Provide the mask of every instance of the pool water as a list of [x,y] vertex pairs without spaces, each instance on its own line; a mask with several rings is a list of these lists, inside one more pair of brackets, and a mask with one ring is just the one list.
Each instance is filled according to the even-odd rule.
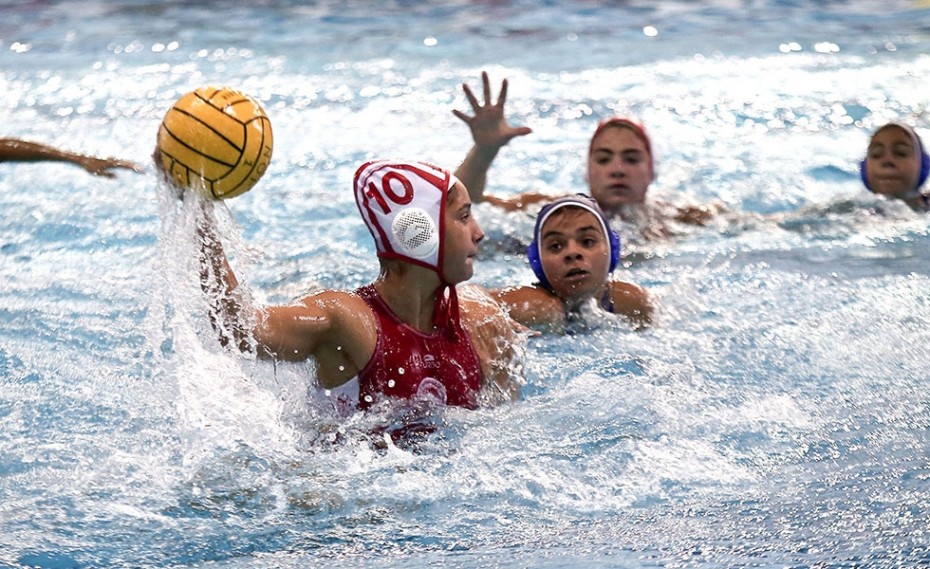
[[[553,1],[313,2],[118,2],[4,2],[0,24],[0,115],[7,135],[143,162],[148,171],[103,180],[66,164],[1,164],[0,178],[0,567],[909,567],[930,564],[930,310],[930,231],[926,217],[864,191],[857,166],[875,126],[903,117],[930,136],[930,9],[926,2],[644,1],[610,3]],[[257,302],[287,302],[321,285],[352,289],[376,277],[372,242],[358,216],[349,185],[357,164],[374,157],[416,157],[455,167],[471,145],[468,130],[450,111],[468,108],[460,84],[479,86],[481,70],[510,81],[509,117],[535,131],[504,148],[491,171],[490,193],[582,191],[587,140],[599,119],[616,113],[637,115],[652,133],[659,173],[650,195],[676,203],[720,203],[727,210],[704,228],[682,227],[668,240],[650,241],[623,225],[624,260],[618,276],[646,286],[658,307],[655,325],[640,333],[620,324],[569,337],[534,337],[526,347],[523,397],[514,404],[471,411],[450,409],[434,418],[440,430],[417,447],[377,449],[362,437],[367,418],[339,420],[311,404],[312,366],[272,365],[222,351],[210,333],[194,268],[193,215],[157,185],[149,160],[160,120],[175,98],[205,84],[230,84],[261,99],[275,128],[272,166],[254,190],[217,208],[227,246]],[[489,286],[530,283],[533,274],[519,256],[496,244],[530,232],[533,219],[480,205],[474,211],[489,235],[474,281]]]

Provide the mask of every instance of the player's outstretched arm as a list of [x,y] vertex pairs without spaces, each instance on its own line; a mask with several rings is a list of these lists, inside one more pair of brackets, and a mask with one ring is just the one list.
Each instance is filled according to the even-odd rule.
[[463,90],[474,114],[470,115],[458,110],[452,110],[455,115],[469,126],[474,143],[463,162],[456,171],[456,176],[468,187],[470,197],[473,203],[483,202],[487,175],[490,167],[500,148],[516,137],[528,134],[533,131],[527,127],[515,127],[508,124],[504,112],[507,95],[508,83],[506,79],[502,81],[497,101],[493,103],[488,73],[482,72],[483,104],[479,101],[467,84],[463,84]]
[[118,168],[128,169],[138,172],[142,172],[141,166],[130,161],[113,158],[101,158],[63,150],[44,144],[11,138],[0,138],[0,162],[7,161],[30,162],[47,161],[68,162],[79,166],[92,174],[112,178],[116,176],[112,170]]

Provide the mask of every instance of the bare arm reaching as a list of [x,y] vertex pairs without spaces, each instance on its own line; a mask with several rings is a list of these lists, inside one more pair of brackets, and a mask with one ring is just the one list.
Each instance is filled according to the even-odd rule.
[[[260,357],[288,361],[302,361],[316,355],[321,374],[320,380],[336,384],[348,378],[369,359],[374,346],[374,324],[363,301],[353,294],[339,291],[325,291],[307,297],[292,305],[272,306],[249,310],[239,290],[239,282],[229,263],[221,242],[216,232],[211,202],[204,202],[197,232],[201,242],[201,286],[209,300],[211,320],[222,344],[248,352],[255,350]],[[330,367],[346,373],[330,373]],[[358,347],[343,350],[341,345]]]
[[112,170],[116,168],[129,169],[138,172],[142,172],[141,166],[129,161],[112,158],[102,158],[66,151],[43,144],[12,138],[0,138],[0,162],[7,161],[29,162],[46,161],[68,162],[80,166],[88,172],[95,175],[111,178],[116,176]]
[[470,116],[460,110],[453,110],[454,114],[470,127],[474,143],[464,160],[455,173],[469,190],[470,199],[475,203],[485,200],[484,192],[486,183],[487,173],[500,148],[516,137],[532,133],[529,127],[515,127],[508,124],[504,112],[507,94],[508,82],[504,78],[496,103],[491,103],[491,89],[487,72],[482,72],[483,104],[478,101],[468,84],[463,84],[463,89],[475,115]]

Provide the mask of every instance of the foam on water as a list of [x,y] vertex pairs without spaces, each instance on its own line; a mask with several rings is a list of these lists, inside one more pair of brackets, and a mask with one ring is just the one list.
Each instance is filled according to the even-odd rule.
[[[454,409],[419,416],[440,430],[414,447],[375,444],[364,434],[384,416],[343,419],[313,401],[313,365],[276,365],[226,351],[216,343],[200,288],[194,226],[198,210],[157,185],[153,171],[105,181],[63,164],[0,164],[0,565],[51,567],[129,566],[342,567],[446,566],[455,567],[913,566],[927,563],[930,402],[926,396],[930,244],[926,217],[864,192],[856,171],[872,128],[894,117],[911,119],[927,135],[928,9],[909,2],[826,2],[814,7],[788,2],[631,2],[614,6],[561,2],[387,2],[377,11],[367,3],[263,3],[243,6],[128,1],[5,7],[0,28],[0,111],[6,134],[148,163],[158,124],[173,99],[205,83],[231,84],[260,98],[275,127],[273,166],[253,192],[215,207],[224,244],[256,304],[289,302],[320,286],[354,288],[375,278],[374,250],[348,189],[357,163],[381,156],[420,157],[454,167],[469,148],[468,132],[450,110],[468,108],[459,84],[476,85],[481,69],[510,80],[509,115],[535,132],[510,144],[494,162],[489,192],[578,191],[584,187],[584,153],[597,120],[611,114],[634,114],[654,136],[659,176],[651,195],[676,203],[720,202],[728,210],[704,228],[680,227],[668,241],[646,241],[625,225],[622,276],[648,287],[658,307],[655,326],[639,333],[614,322],[588,334],[531,339],[525,358],[526,385],[520,402],[471,412]],[[475,280],[491,287],[533,280],[521,252],[534,220],[478,205],[474,213],[490,235]]]

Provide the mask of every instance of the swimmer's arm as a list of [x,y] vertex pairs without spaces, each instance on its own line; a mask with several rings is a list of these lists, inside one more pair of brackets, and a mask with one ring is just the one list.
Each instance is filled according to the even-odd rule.
[[216,231],[211,202],[202,204],[203,215],[199,221],[197,231],[201,241],[201,285],[210,305],[210,318],[222,346],[232,346],[243,352],[256,352],[259,357],[287,361],[303,361],[313,356],[322,345],[346,346],[345,355],[357,363],[370,357],[370,347],[374,345],[374,327],[366,303],[356,295],[338,291],[323,291],[292,305],[270,306],[249,311],[246,306],[246,300],[239,290],[239,282],[228,260]]
[[653,307],[647,291],[643,288],[635,284],[621,281],[609,281],[610,291],[615,313],[625,316],[636,328],[641,329],[647,327],[652,323]]
[[29,162],[46,161],[68,162],[80,166],[92,174],[111,178],[116,175],[110,170],[114,168],[123,168],[141,172],[141,166],[132,162],[113,158],[100,158],[62,150],[48,145],[11,138],[0,138],[0,162],[7,161]]
[[716,215],[722,213],[725,209],[722,204],[714,203],[713,204],[679,207],[675,216],[675,220],[682,223],[693,225],[703,226]]
[[480,358],[485,383],[482,390],[494,401],[513,401],[519,399],[521,388],[520,372],[523,348],[529,331],[509,317],[500,305],[480,287],[466,287],[460,295],[463,323],[468,331],[474,347]]
[[302,361],[310,357],[320,342],[329,337],[335,329],[334,323],[345,303],[335,296],[345,293],[323,292],[294,305],[263,307],[249,314],[245,306],[245,300],[239,292],[239,282],[230,264],[214,227],[211,204],[204,207],[204,215],[198,226],[198,234],[201,240],[201,284],[210,304],[210,318],[223,346],[234,346],[245,353],[256,350],[258,357],[288,361]]
[[[201,206],[201,215],[197,224],[197,235],[200,241],[200,272],[201,288],[207,297],[210,309],[209,314],[212,326],[217,333],[221,344],[226,347],[233,345],[243,352],[249,352],[253,350],[250,342],[252,324],[244,321],[244,300],[239,293],[239,282],[229,263],[221,241],[216,232],[211,203],[207,202]],[[257,318],[253,317],[252,322]]]
[[[284,361],[303,361],[313,356],[321,345],[326,344],[353,346],[359,343],[353,336],[351,328],[355,326],[364,326],[367,322],[359,313],[358,307],[352,307],[349,295],[338,291],[325,291],[306,298],[297,304],[286,306],[271,306],[257,311],[254,338],[259,350],[259,356]],[[347,348],[346,353],[355,351]]]
[[550,202],[557,198],[557,196],[536,192],[526,192],[518,195],[505,198],[501,198],[489,195],[484,196],[485,201],[508,212],[519,211],[531,205]]
[[483,201],[491,201],[492,196],[485,196],[485,191],[488,171],[493,160],[497,155],[499,148],[482,148],[475,144],[469,151],[466,157],[455,172],[457,178],[464,184],[468,191],[470,200],[474,203],[479,203]]
[[[209,308],[209,318],[221,344],[227,347],[232,344],[244,352],[251,352],[251,324],[243,323],[243,311],[244,300],[238,291],[239,283],[230,265],[221,241],[216,231],[212,202],[202,202],[197,204],[199,209],[196,225],[196,232],[200,247],[199,257],[201,289],[207,297]],[[160,158],[160,151],[156,148],[153,159],[156,170],[161,173],[166,182],[171,183],[163,169]],[[184,190],[174,187],[179,200],[183,198]]]
[[527,127],[514,127],[509,125],[503,113],[507,95],[508,81],[503,79],[496,104],[491,102],[491,89],[487,73],[483,71],[482,76],[484,104],[480,103],[468,85],[463,83],[463,90],[475,115],[470,116],[460,110],[452,110],[455,115],[469,126],[474,143],[463,162],[456,171],[456,175],[468,189],[470,198],[474,204],[483,201],[488,171],[500,148],[516,137],[528,134],[532,131]]
[[562,300],[538,287],[524,286],[517,286],[500,289],[492,289],[487,291],[489,295],[502,305],[512,319],[524,326],[538,330],[554,331],[563,327],[565,323],[565,306]]

